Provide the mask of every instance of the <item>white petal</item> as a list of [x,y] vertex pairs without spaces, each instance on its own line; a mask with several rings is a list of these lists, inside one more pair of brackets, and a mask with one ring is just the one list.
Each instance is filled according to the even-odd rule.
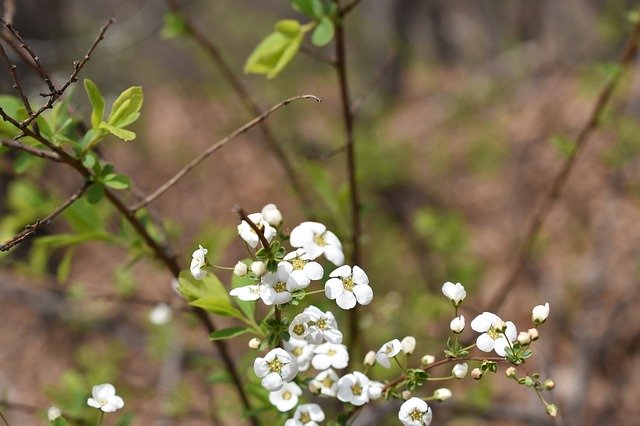
[[504,357],[506,354],[506,349],[508,345],[506,338],[502,337],[500,337],[494,341],[494,349],[496,353],[500,356]]
[[94,408],[100,408],[101,406],[101,404],[99,402],[92,398],[88,398],[87,401],[87,405]]
[[506,329],[505,333],[508,339],[512,342],[516,340],[518,332],[514,323],[510,321],[506,321]]
[[324,254],[327,259],[335,265],[339,266],[344,264],[344,254],[342,250],[338,247],[331,245],[326,245],[324,248]]
[[332,329],[324,331],[324,338],[329,342],[333,344],[339,344],[341,343],[343,339],[343,335],[342,334],[339,330],[335,329]]
[[339,307],[346,310],[352,309],[356,304],[356,298],[352,292],[347,291],[343,291],[336,299],[336,301]]
[[352,276],[353,280],[354,283],[359,284],[369,284],[369,280],[367,275],[366,274],[363,269],[356,265],[353,268]]
[[303,270],[307,277],[312,280],[318,280],[322,278],[324,273],[322,266],[318,263],[313,261],[308,263],[304,266]]
[[313,240],[314,235],[313,230],[309,227],[305,225],[308,222],[304,222],[293,229],[290,234],[289,242],[292,247],[302,247],[308,244]]
[[313,358],[311,362],[313,366],[316,370],[325,370],[331,366],[331,358],[328,356],[324,354],[316,354]]
[[476,342],[478,349],[479,349],[485,352],[490,352],[494,349],[495,342],[488,334],[484,333],[478,337]]
[[337,268],[333,271],[330,273],[330,277],[339,277],[343,278],[350,277],[351,275],[351,267],[348,265],[344,265]]
[[358,302],[362,305],[368,305],[372,301],[373,295],[372,288],[368,285],[361,284],[354,286],[353,291]]
[[262,380],[262,385],[266,390],[271,391],[276,391],[281,389],[284,384],[282,377],[277,373],[273,372],[266,375]]
[[254,360],[254,373],[255,373],[257,377],[261,378],[267,375],[269,371],[269,367],[263,357],[259,357]]
[[333,300],[335,299],[345,292],[344,288],[344,284],[341,279],[335,278],[331,278],[326,282],[325,287],[325,294],[329,299]]

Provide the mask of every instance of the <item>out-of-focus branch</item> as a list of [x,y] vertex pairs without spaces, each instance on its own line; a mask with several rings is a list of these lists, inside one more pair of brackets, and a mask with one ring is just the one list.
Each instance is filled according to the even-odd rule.
[[46,159],[55,162],[62,162],[60,156],[56,153],[51,151],[35,148],[18,141],[11,139],[0,139],[0,144],[8,147],[14,149],[26,152],[32,155]]
[[354,9],[362,0],[354,0],[352,1],[341,8],[340,11],[339,15],[342,17],[346,15]]
[[352,102],[351,107],[351,112],[354,116],[359,112],[364,102],[375,90],[387,74],[397,57],[397,52],[392,49],[387,54],[383,63],[375,77],[371,81],[365,91]]
[[2,17],[3,20],[9,23],[13,22],[14,15],[15,17],[16,7],[15,0],[4,0],[4,9]]
[[16,69],[17,67],[12,63],[8,57],[4,48],[0,42],[0,57],[7,68],[8,72],[11,76],[13,83],[12,87],[17,90],[24,106],[28,114],[31,115],[32,111],[31,106],[25,94],[18,76]]

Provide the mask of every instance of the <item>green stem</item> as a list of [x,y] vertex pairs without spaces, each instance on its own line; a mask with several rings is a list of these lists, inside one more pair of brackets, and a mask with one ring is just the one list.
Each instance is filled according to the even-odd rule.
[[403,372],[404,373],[406,374],[406,368],[402,366],[397,358],[397,356],[394,356],[393,358],[397,364]]
[[99,419],[98,424],[98,426],[102,426],[103,421],[104,417],[104,412],[102,411],[101,410]]
[[445,377],[429,377],[428,376],[427,381],[441,381],[453,379],[456,377],[452,375]]

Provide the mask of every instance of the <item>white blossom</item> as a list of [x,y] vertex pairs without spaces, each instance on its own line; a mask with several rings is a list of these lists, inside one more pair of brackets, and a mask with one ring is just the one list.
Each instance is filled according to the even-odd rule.
[[292,230],[289,239],[291,246],[304,249],[306,253],[311,259],[315,259],[323,255],[330,261],[337,266],[341,266],[344,262],[344,255],[342,249],[342,245],[334,233],[327,230],[325,225],[317,222],[303,222]]
[[405,354],[410,355],[414,352],[416,344],[416,340],[415,337],[411,336],[405,336],[407,337],[403,338],[401,342],[402,350]]
[[545,322],[548,317],[550,310],[549,303],[545,303],[545,305],[539,305],[535,306],[532,310],[532,319],[533,323],[537,325]]
[[439,388],[434,391],[433,396],[434,399],[440,402],[446,401],[452,397],[452,391],[447,388]]
[[165,303],[158,303],[150,312],[148,318],[151,323],[155,325],[164,325],[170,322],[172,318],[172,311],[170,306]]
[[459,283],[454,284],[450,282],[443,283],[442,290],[443,294],[453,302],[457,307],[464,300],[466,296],[466,292],[463,286]]
[[363,363],[366,366],[372,366],[375,364],[376,356],[376,352],[374,351],[369,351],[365,356]]
[[369,387],[370,379],[365,375],[356,371],[340,378],[338,382],[338,387],[337,396],[340,401],[344,402],[348,402],[354,405],[359,406],[363,405],[369,401]]
[[291,355],[281,348],[275,348],[268,352],[264,358],[260,357],[256,358],[254,362],[254,371],[257,377],[262,379],[262,386],[269,391],[276,391],[281,389],[284,384],[293,380],[298,372],[297,364]]
[[338,385],[339,377],[334,370],[329,368],[323,371],[316,375],[314,379],[311,380],[310,384],[322,394],[331,397],[335,397],[337,393],[338,389]]
[[452,375],[455,377],[459,379],[463,379],[467,375],[468,371],[468,364],[466,363],[460,363],[455,365],[452,369]]
[[248,346],[251,349],[258,350],[261,344],[261,340],[258,338],[254,337],[249,341]]
[[382,392],[384,388],[384,384],[380,382],[376,381],[370,381],[369,386],[369,396],[370,400],[375,400],[379,399],[382,395]]
[[451,331],[457,334],[459,334],[464,330],[465,326],[465,319],[463,315],[460,315],[456,317],[450,322],[450,327]]
[[208,252],[208,250],[199,245],[199,248],[193,252],[190,267],[190,271],[193,277],[197,280],[202,280],[206,276],[207,272],[204,268],[206,267],[207,262],[205,257]]
[[422,366],[423,365],[429,365],[434,363],[435,361],[435,356],[429,354],[425,354],[421,359]]
[[233,272],[234,275],[240,277],[245,276],[248,272],[248,267],[246,263],[239,261],[238,261],[234,267]]
[[349,358],[347,347],[341,344],[333,344],[328,342],[317,346],[314,350],[314,356],[311,362],[314,368],[318,370],[324,370],[330,367],[338,369],[346,368],[348,364]]
[[402,343],[397,339],[395,339],[386,343],[377,351],[376,356],[376,361],[381,365],[386,368],[390,368],[391,364],[389,359],[396,356],[402,349]]
[[237,287],[233,289],[229,292],[230,296],[239,297],[237,298],[243,301],[253,301],[259,298],[262,291],[263,285],[246,285],[248,286]]
[[306,312],[302,312],[294,317],[289,326],[289,332],[292,338],[299,339],[305,339],[309,333],[309,328],[308,323],[310,320],[309,316]]
[[297,405],[299,396],[302,395],[302,391],[298,385],[292,381],[284,384],[280,390],[269,392],[269,400],[279,411],[284,412],[289,411]]
[[50,422],[52,422],[56,419],[62,416],[62,412],[61,411],[58,407],[53,406],[48,409],[47,413],[47,417]]
[[113,412],[124,407],[124,402],[122,398],[116,395],[116,391],[113,385],[106,383],[98,385],[92,387],[92,397],[87,399],[87,403],[90,407],[97,408],[105,412]]
[[497,315],[489,312],[483,312],[474,319],[471,323],[471,327],[475,332],[483,333],[477,338],[476,343],[479,350],[490,353],[493,349],[499,356],[506,356],[505,350],[509,343],[515,341],[517,335],[517,331],[513,322],[509,321],[505,324]]
[[284,426],[318,426],[318,423],[323,421],[325,419],[325,415],[321,408],[318,404],[311,403],[307,404],[302,404],[296,408],[293,419],[289,419],[285,422]]
[[265,274],[267,272],[266,263],[262,261],[255,261],[251,263],[250,268],[253,274],[257,276],[261,276]]
[[309,330],[307,338],[311,343],[319,344],[324,340],[330,343],[338,344],[342,342],[343,337],[342,333],[338,329],[337,322],[333,314],[329,311],[323,312],[315,306],[311,305],[305,309],[304,312],[313,324],[309,326]]
[[283,218],[281,213],[275,204],[267,204],[262,208],[261,213],[264,220],[270,225],[274,227],[278,227],[282,222]]
[[528,332],[523,331],[519,333],[517,337],[517,341],[522,345],[526,345],[530,343],[531,342],[531,338]]
[[260,297],[266,305],[280,305],[288,302],[292,300],[292,296],[291,292],[295,289],[290,288],[287,283],[288,275],[287,271],[282,265],[278,265],[276,273],[267,273],[261,277],[261,282],[263,285],[261,289]]
[[[277,232],[263,217],[262,213],[255,213],[248,215],[248,219],[256,225],[258,229],[262,232],[267,242],[270,242],[277,233]],[[258,247],[259,239],[258,235],[255,231],[244,219],[237,227],[239,235],[250,247],[254,248]]]
[[294,358],[298,366],[298,371],[304,371],[308,370],[311,360],[314,355],[314,350],[316,346],[308,343],[306,340],[303,340],[294,338],[290,338],[290,340],[283,342],[284,349],[288,351]]
[[294,285],[298,288],[306,288],[312,280],[319,280],[323,277],[324,271],[322,266],[317,262],[313,261],[306,253],[304,249],[298,249],[287,254],[280,263],[285,265],[291,281],[293,281],[290,285]]
[[352,268],[348,265],[344,265],[333,271],[330,275],[331,278],[325,283],[325,294],[330,300],[335,300],[340,308],[345,309],[352,309],[358,303],[362,305],[368,305],[371,301],[373,297],[373,293],[372,289],[369,285],[369,280],[366,274],[360,267],[356,266]]
[[398,415],[399,420],[406,426],[425,426],[430,424],[432,420],[432,413],[431,409],[425,401],[416,397],[412,397],[401,405]]

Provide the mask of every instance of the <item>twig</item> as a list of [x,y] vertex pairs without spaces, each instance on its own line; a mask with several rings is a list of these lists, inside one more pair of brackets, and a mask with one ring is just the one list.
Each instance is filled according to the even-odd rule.
[[0,144],[8,147],[26,152],[32,155],[36,156],[55,162],[62,162],[60,156],[56,153],[51,151],[35,148],[28,145],[23,144],[22,142],[11,139],[0,139]]
[[11,76],[13,83],[12,87],[17,90],[29,116],[31,116],[33,112],[30,104],[25,94],[16,71],[17,66],[13,65],[7,55],[5,49],[0,42],[0,57],[7,67],[8,71]]
[[377,87],[387,74],[397,57],[397,52],[393,49],[388,52],[382,65],[378,72],[374,78],[370,83],[365,91],[351,103],[351,112],[354,116],[359,112],[364,102],[370,94],[374,92]]
[[574,149],[555,176],[549,189],[532,218],[524,242],[519,250],[512,268],[508,276],[487,304],[488,310],[493,312],[503,304],[511,290],[515,287],[517,278],[527,262],[530,251],[546,219],[554,204],[558,199],[578,157],[583,151],[592,134],[599,126],[603,112],[607,105],[624,72],[638,53],[638,46],[640,35],[640,21],[636,25],[625,46],[618,63],[620,70],[612,77],[599,95],[588,119],[576,137],[574,143]]
[[233,132],[214,144],[187,165],[164,184],[151,194],[131,207],[132,212],[138,210],[157,198],[174,185],[195,167],[216,151],[232,140],[237,136],[242,134],[263,121],[270,115],[282,107],[294,101],[302,99],[313,99],[321,103],[320,99],[313,95],[303,95],[287,99],[275,105],[265,112],[237,129]]
[[236,205],[233,209],[239,216],[241,220],[245,221],[254,231],[257,235],[264,249],[268,249],[270,245],[265,236],[263,230],[259,228],[257,224],[256,224],[250,219],[246,213],[240,206]]
[[314,59],[332,66],[335,66],[337,60],[333,57],[328,57],[323,55],[316,50],[304,45],[300,46],[300,51]]
[[15,15],[16,7],[15,0],[4,0],[4,12],[2,18],[5,22],[12,23]]
[[339,14],[342,17],[346,15],[354,9],[362,0],[353,0],[351,3],[347,4],[340,9]]
[[343,145],[326,153],[323,153],[315,155],[309,155],[305,157],[308,160],[326,160],[331,158],[343,152],[347,149],[347,145],[343,143]]
[[88,181],[77,191],[72,195],[62,204],[42,220],[38,219],[34,224],[27,225],[25,229],[13,237],[1,244],[0,245],[0,251],[7,251],[24,240],[37,232],[42,227],[49,226],[53,219],[54,219],[74,202],[80,198],[90,185]]
[[10,425],[2,412],[1,410],[0,413],[0,417],[1,417],[3,421],[6,426],[10,426]]

